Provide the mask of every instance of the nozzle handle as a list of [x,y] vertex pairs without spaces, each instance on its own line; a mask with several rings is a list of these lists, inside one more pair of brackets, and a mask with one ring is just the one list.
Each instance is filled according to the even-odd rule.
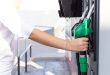
[[88,13],[87,18],[91,18],[90,17],[92,13],[94,8],[94,4],[93,4],[90,9]]

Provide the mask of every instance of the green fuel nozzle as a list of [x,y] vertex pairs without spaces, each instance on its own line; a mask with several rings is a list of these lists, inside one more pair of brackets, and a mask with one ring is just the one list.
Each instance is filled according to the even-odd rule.
[[[92,30],[89,26],[91,22],[91,20],[87,18],[86,18],[81,22],[77,23],[72,29],[72,34],[75,38],[86,37],[90,35],[93,31]],[[86,73],[88,72],[88,66],[87,61],[86,52],[80,52],[79,60],[80,66],[79,64],[80,68],[80,71],[82,74],[83,75],[83,73]],[[84,74],[84,75],[85,75],[86,74]]]
[[89,27],[91,20],[87,18],[86,17],[83,21],[83,22],[78,23],[73,27],[72,31],[72,35],[76,37],[74,38],[87,37],[89,35],[93,32],[91,28],[89,28]]
[[90,9],[86,18],[84,18],[88,10],[88,9],[87,7],[83,13],[82,17],[81,18],[81,22],[80,22],[75,25],[74,26],[72,29],[72,35],[76,37],[75,38],[85,37],[89,35],[92,31],[93,30],[89,28],[90,22],[91,22],[90,17],[92,13],[94,8],[94,4],[93,4]]
[[[81,21],[73,26],[72,31],[72,36],[76,37],[74,38],[87,37],[93,32],[91,28],[90,27],[91,20],[90,17],[92,13],[94,8],[94,3],[88,13],[87,17],[85,18],[84,18],[86,14],[87,10],[88,9],[85,10],[82,16]],[[79,52],[79,60],[78,58],[79,64],[79,68],[81,75],[87,75],[88,69],[87,56],[86,51],[82,52]]]

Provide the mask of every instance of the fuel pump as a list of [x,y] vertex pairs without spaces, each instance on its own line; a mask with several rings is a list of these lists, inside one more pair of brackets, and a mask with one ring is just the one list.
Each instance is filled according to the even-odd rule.
[[[60,10],[58,12],[60,17],[64,17],[66,20],[66,25],[65,29],[66,39],[70,41],[75,38],[85,37],[89,38],[89,44],[88,51],[84,52],[77,52],[79,53],[72,52],[68,54],[68,58],[71,72],[71,75],[93,75],[98,75],[98,52],[99,54],[98,47],[99,43],[98,42],[98,34],[99,34],[98,30],[99,26],[98,21],[99,20],[98,15],[99,15],[98,11],[99,7],[97,6],[98,4],[98,0],[59,0]],[[77,68],[73,69],[73,67],[74,67],[77,66]],[[75,74],[74,74],[74,70],[75,70]],[[80,17],[80,21],[79,19]],[[77,74],[76,73],[77,71]]]
[[[75,38],[80,38],[80,37],[88,37],[93,32],[91,28],[89,28],[89,26],[91,22],[91,19],[90,19],[91,14],[93,13],[93,9],[94,9],[94,4],[92,6],[89,11],[86,18],[83,17],[85,16],[85,13],[82,15],[82,17],[79,23],[76,24],[73,26],[73,28],[72,28],[72,34]],[[79,70],[80,70],[80,75],[87,75],[88,72],[88,60],[87,60],[87,52],[85,51],[77,53],[80,55],[78,56],[79,58],[78,58],[79,60],[78,60],[79,65],[78,66],[79,66]],[[84,19],[83,18],[84,18]]]

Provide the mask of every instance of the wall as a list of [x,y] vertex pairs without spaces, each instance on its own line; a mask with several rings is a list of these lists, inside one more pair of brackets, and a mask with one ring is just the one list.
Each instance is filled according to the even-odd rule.
[[99,33],[100,31],[99,36],[99,75],[110,75],[110,0],[100,0],[100,26]]

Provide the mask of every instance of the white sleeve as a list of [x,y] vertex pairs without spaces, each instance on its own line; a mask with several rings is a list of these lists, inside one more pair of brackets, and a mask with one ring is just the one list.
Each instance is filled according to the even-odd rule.
[[19,16],[21,24],[21,31],[23,35],[23,37],[28,38],[29,38],[29,37],[31,34],[35,26],[35,25],[32,24],[31,19],[27,19],[26,15],[24,18],[23,15],[19,14]]
[[29,38],[34,28],[33,26],[26,24],[28,25],[25,24],[21,26],[21,28],[22,34],[24,38]]

